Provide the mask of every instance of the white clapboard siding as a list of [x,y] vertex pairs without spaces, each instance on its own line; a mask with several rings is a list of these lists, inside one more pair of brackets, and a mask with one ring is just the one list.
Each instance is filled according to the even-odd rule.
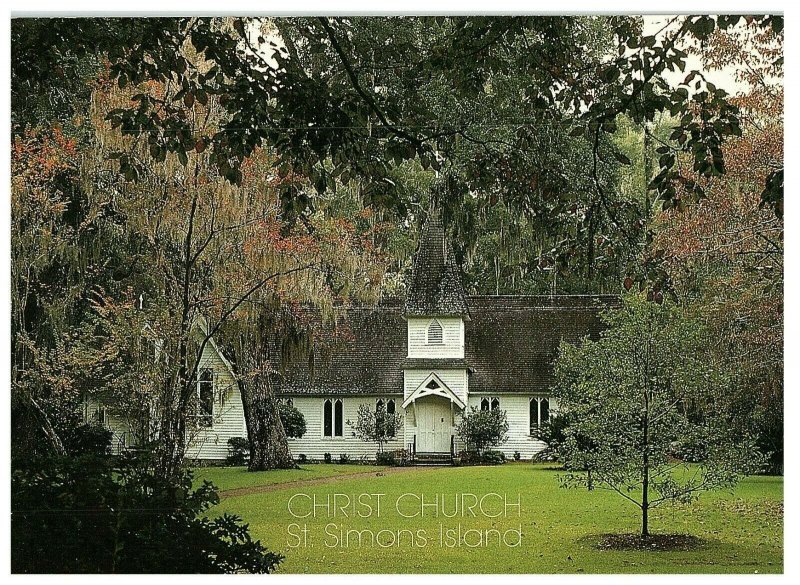
[[134,429],[136,425],[135,421],[128,420],[118,413],[114,412],[112,408],[105,407],[97,399],[90,397],[85,401],[84,408],[84,420],[87,422],[100,422],[100,409],[105,410],[104,417],[104,426],[112,432],[111,445],[112,453],[117,454],[126,448],[135,446]]
[[228,365],[214,346],[209,344],[205,347],[198,371],[209,368],[213,371],[215,400],[212,427],[204,429],[194,429],[189,431],[189,444],[186,457],[190,459],[207,460],[222,460],[228,456],[228,439],[235,437],[246,437],[247,433],[241,396],[238,384],[233,377]]
[[[357,419],[357,411],[360,404],[367,404],[374,410],[378,398],[384,399],[384,403],[389,399],[395,400],[397,413],[403,415],[400,405],[402,401],[399,396],[388,397],[384,396],[345,396],[341,397],[305,396],[292,396],[293,406],[301,411],[306,421],[306,433],[301,439],[289,439],[290,450],[295,458],[304,455],[310,460],[324,460],[324,453],[330,453],[334,462],[338,461],[340,454],[347,454],[353,462],[363,458],[374,460],[377,450],[377,444],[364,442],[354,436],[353,431],[347,424],[348,419],[354,423]],[[341,399],[343,407],[343,437],[323,437],[323,412],[325,399]],[[403,428],[400,427],[397,438],[384,446],[384,450],[395,450],[405,448]]]
[[404,371],[404,400],[409,397],[433,372],[457,396],[465,403],[467,402],[468,386],[468,375],[466,369],[439,369],[435,370],[423,369],[410,369]]
[[[489,397],[498,397],[500,404],[500,409],[506,411],[507,419],[509,425],[508,440],[502,445],[496,448],[504,453],[508,459],[512,459],[515,451],[519,452],[522,460],[528,460],[547,447],[546,443],[530,435],[529,406],[531,395],[513,394],[494,394]],[[481,400],[485,395],[470,395],[468,405],[469,409],[474,406],[479,409]]]
[[437,317],[436,320],[441,324],[443,331],[443,343],[431,345],[427,343],[427,336],[428,328],[433,319],[429,317],[408,317],[408,358],[464,358],[464,327],[463,320],[459,317]]

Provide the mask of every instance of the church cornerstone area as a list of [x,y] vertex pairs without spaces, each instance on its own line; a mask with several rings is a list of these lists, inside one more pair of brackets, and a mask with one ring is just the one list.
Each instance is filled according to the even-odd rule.
[[706,493],[683,510],[659,509],[651,515],[653,534],[693,535],[696,539],[678,539],[676,548],[665,550],[655,543],[651,549],[615,550],[604,535],[636,533],[638,527],[630,503],[604,490],[585,491],[561,488],[560,471],[551,465],[509,464],[498,467],[387,468],[314,463],[293,471],[248,473],[241,468],[205,468],[196,471],[196,481],[208,479],[221,489],[221,503],[210,512],[238,514],[249,524],[253,536],[287,557],[278,572],[293,573],[778,573],[783,571],[783,482],[781,477],[755,476],[744,480],[731,492]]

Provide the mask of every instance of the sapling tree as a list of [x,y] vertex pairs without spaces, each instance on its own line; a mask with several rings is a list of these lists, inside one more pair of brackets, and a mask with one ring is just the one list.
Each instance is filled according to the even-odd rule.
[[[680,308],[671,302],[653,303],[636,294],[625,298],[622,308],[604,313],[603,318],[608,327],[597,341],[586,340],[579,346],[563,343],[556,364],[556,393],[561,411],[570,414],[561,451],[568,472],[562,479],[565,486],[580,486],[614,491],[637,506],[641,512],[641,535],[649,536],[648,514],[651,509],[666,503],[684,503],[692,501],[701,491],[733,486],[741,475],[754,471],[760,461],[752,438],[733,432],[716,406],[723,400],[728,387],[726,378],[706,356],[709,340],[702,324],[683,315]],[[674,457],[683,443],[701,447],[701,461],[691,464]]]
[[482,411],[473,406],[469,412],[465,412],[458,425],[456,431],[461,440],[469,447],[482,454],[485,449],[503,444],[507,441],[509,427],[505,410],[498,409]]
[[365,442],[377,443],[379,453],[383,453],[384,444],[395,438],[402,425],[402,416],[396,413],[388,413],[382,402],[378,402],[375,411],[366,404],[361,404],[358,409],[356,422],[347,420],[347,424],[359,439]]

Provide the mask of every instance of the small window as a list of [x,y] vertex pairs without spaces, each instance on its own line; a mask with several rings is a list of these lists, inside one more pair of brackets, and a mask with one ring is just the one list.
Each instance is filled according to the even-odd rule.
[[426,386],[426,388],[434,390],[440,388],[440,386],[435,380],[431,380]]
[[441,325],[438,320],[434,319],[430,324],[428,328],[427,339],[429,345],[439,345],[443,344],[443,329]]
[[540,401],[540,425],[546,424],[549,422],[550,418],[549,402],[548,398],[542,398]]
[[334,436],[339,437],[343,437],[343,404],[341,399],[337,399],[334,404]]
[[203,369],[200,373],[197,384],[198,390],[198,422],[199,426],[207,428],[212,426],[213,420],[214,397],[213,380],[213,372],[209,369]]
[[492,398],[491,401],[491,410],[498,410],[500,406],[500,403],[498,398]]
[[287,398],[285,402],[286,405],[290,407],[293,407],[293,399],[291,398]]
[[98,407],[93,416],[94,421],[97,425],[105,427],[107,424],[107,415],[106,408],[102,406],[98,406]]
[[483,411],[489,411],[490,409],[490,402],[489,398],[483,398],[482,400],[481,398],[480,410]]
[[323,435],[326,437],[331,437],[333,434],[333,410],[332,401],[328,399],[329,400],[325,400],[323,410]]

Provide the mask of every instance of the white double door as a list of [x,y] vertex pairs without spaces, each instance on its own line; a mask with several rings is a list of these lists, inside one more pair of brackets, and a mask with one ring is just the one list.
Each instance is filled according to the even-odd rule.
[[416,400],[415,404],[417,424],[417,440],[416,451],[423,453],[449,453],[451,449],[451,437],[453,433],[451,402],[444,398],[436,396],[427,396]]

